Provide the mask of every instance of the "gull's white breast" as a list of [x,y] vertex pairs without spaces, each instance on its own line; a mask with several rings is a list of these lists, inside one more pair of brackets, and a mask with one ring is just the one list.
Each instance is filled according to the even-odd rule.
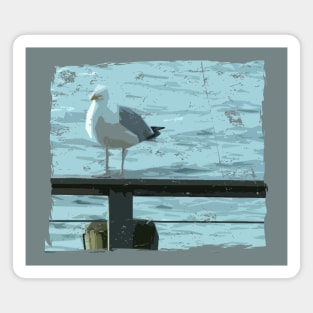
[[93,139],[95,137],[94,134],[95,128],[94,124],[95,110],[97,103],[96,105],[96,101],[92,101],[92,102],[87,112],[86,119],[85,128],[89,136],[89,137]]
[[87,112],[85,128],[90,138],[97,140],[101,145],[105,145],[111,148],[126,148],[139,143],[138,137],[120,124],[119,117],[119,110],[118,106],[104,104],[93,100]]

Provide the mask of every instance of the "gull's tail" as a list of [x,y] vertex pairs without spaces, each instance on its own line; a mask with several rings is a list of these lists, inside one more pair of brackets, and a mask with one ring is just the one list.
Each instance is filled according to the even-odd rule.
[[159,130],[161,130],[165,128],[166,127],[161,127],[151,126],[151,128],[153,132],[153,134],[152,134],[148,137],[146,138],[148,139],[152,139],[159,136],[160,134]]

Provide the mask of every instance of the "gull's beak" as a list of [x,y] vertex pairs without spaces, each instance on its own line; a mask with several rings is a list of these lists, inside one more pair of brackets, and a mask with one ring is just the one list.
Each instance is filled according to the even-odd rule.
[[91,98],[91,100],[98,100],[102,98],[101,95],[93,94]]

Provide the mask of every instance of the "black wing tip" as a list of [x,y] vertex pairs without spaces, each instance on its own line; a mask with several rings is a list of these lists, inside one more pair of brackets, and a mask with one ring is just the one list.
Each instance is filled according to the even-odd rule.
[[164,129],[166,127],[161,127],[151,126],[151,128],[154,132],[157,131]]
[[159,130],[161,130],[165,128],[166,127],[161,127],[151,126],[151,128],[153,132],[154,133],[147,138],[148,139],[152,139],[159,136],[160,134]]

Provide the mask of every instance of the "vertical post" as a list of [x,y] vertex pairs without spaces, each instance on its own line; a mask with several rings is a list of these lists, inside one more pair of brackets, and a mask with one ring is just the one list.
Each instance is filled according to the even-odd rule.
[[130,249],[133,248],[133,196],[131,192],[127,192],[115,191],[110,188],[109,195],[108,218],[108,251],[117,248],[126,248]]

